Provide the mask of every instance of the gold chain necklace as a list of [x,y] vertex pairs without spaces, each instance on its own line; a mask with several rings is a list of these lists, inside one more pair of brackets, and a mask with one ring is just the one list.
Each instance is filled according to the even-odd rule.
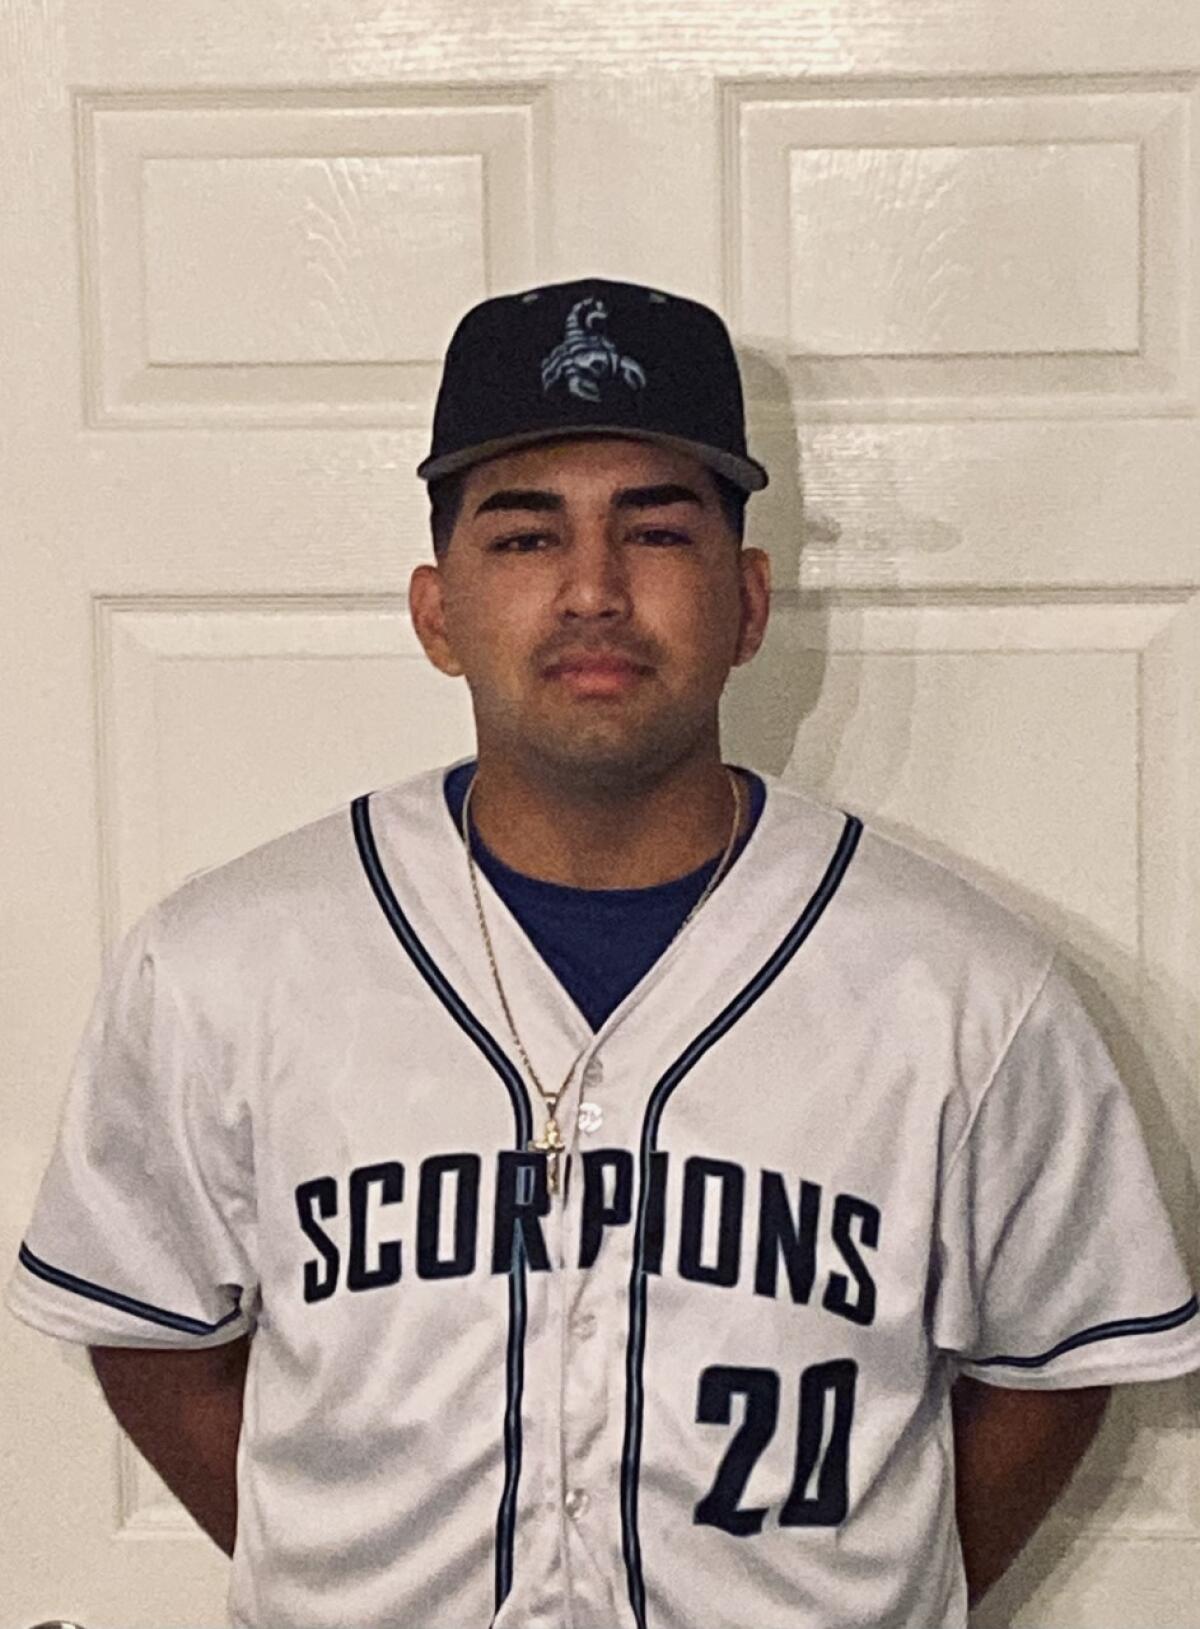
[[[462,830],[472,888],[486,950],[506,1020],[529,1075],[546,1106],[547,1120],[541,1137],[530,1141],[528,1149],[546,1154],[549,1193],[557,1193],[558,1157],[566,1148],[556,1118],[556,1109],[580,1058],[575,1059],[557,1092],[547,1092],[536,1075],[516,1029],[500,978],[493,948],[483,911],[469,835],[469,806],[477,775],[476,770],[465,795],[462,812]],[[725,765],[734,796],[734,818],[729,838],[719,866],[694,907],[668,944],[673,943],[694,918],[716,886],[727,866],[736,841],[742,814],[742,791],[739,778]]]

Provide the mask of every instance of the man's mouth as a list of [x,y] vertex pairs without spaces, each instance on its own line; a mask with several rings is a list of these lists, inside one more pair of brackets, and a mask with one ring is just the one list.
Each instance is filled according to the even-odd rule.
[[547,676],[565,685],[576,694],[604,696],[621,694],[631,689],[645,677],[648,671],[630,662],[615,658],[569,659],[550,670]]

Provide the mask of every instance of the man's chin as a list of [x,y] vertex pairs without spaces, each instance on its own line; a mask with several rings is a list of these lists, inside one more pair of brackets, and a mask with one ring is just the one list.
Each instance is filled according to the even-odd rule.
[[580,723],[567,732],[548,732],[528,744],[522,754],[536,777],[560,793],[627,794],[641,786],[652,786],[661,780],[667,767],[679,756],[679,736],[671,735],[664,740],[655,732],[610,729],[602,725]]

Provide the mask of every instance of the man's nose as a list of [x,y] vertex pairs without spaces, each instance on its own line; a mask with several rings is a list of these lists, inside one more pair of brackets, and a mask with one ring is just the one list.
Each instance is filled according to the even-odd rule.
[[607,611],[627,611],[629,604],[629,562],[627,547],[606,525],[579,527],[560,554],[563,578],[560,594],[560,607],[579,614],[594,615]]

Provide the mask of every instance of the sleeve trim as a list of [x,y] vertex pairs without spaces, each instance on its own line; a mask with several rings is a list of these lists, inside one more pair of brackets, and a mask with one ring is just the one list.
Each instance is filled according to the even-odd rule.
[[214,1334],[241,1316],[240,1305],[215,1324],[159,1308],[90,1282],[53,1266],[39,1258],[22,1242],[19,1251],[19,1260],[28,1272],[46,1282],[147,1321],[193,1335],[204,1336]]
[[1158,1333],[1177,1328],[1200,1314],[1200,1302],[1194,1294],[1188,1301],[1172,1311],[1155,1316],[1114,1320],[1085,1329],[1065,1339],[1046,1352],[1033,1356],[1002,1355],[969,1360],[973,1367],[1003,1366],[1030,1369],[1042,1367],[1068,1352],[1093,1342],[1133,1335]]

